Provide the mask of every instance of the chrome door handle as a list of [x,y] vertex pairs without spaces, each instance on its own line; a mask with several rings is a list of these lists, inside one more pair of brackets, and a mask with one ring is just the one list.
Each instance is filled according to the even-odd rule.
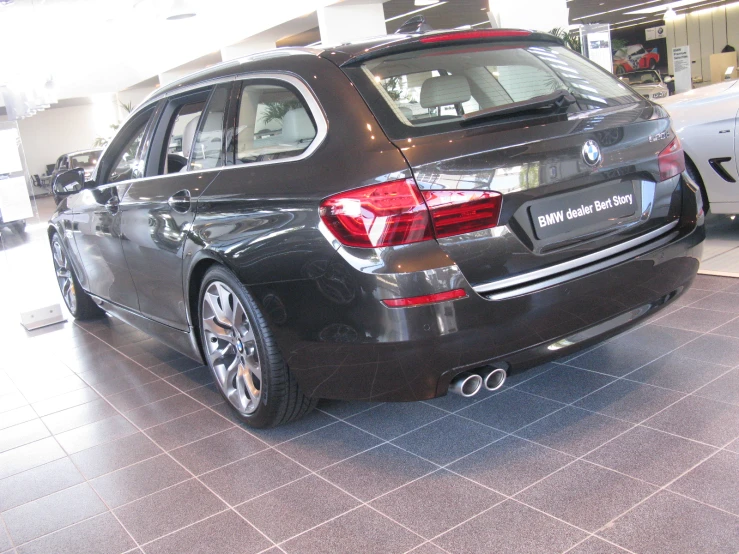
[[190,210],[191,204],[191,196],[189,190],[182,190],[177,192],[172,196],[168,200],[168,205],[174,210],[178,212],[184,213]]
[[118,196],[113,196],[106,202],[105,206],[106,210],[112,214],[118,213],[120,202]]

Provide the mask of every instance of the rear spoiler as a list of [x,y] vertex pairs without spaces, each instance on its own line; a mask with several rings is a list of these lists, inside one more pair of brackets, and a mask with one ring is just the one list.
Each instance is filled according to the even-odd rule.
[[564,45],[563,41],[557,37],[549,34],[517,29],[494,29],[492,30],[468,30],[438,31],[402,39],[386,43],[367,49],[343,62],[340,67],[346,67],[360,64],[372,59],[389,55],[442,46],[465,44],[476,44],[494,42],[498,43],[513,42],[523,40],[549,43]]

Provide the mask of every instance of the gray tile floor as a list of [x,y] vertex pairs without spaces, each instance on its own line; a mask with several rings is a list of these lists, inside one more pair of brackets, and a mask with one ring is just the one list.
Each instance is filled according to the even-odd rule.
[[11,315],[0,322],[0,553],[212,553],[412,552],[416,554],[493,552],[650,553],[737,553],[739,541],[739,280],[699,275],[692,291],[642,326],[587,351],[510,378],[504,390],[469,400],[454,396],[413,404],[322,403],[310,416],[289,426],[256,432],[236,423],[216,391],[206,370],[121,322],[108,318],[81,325],[70,323],[27,334]]
[[734,216],[709,214],[706,219],[707,229],[707,239],[704,245],[702,268],[703,271],[721,274],[732,274],[739,277],[739,220]]
[[[453,397],[412,404],[321,403],[318,410],[298,423],[268,431],[251,431],[236,423],[216,392],[207,371],[123,323],[107,318],[82,325],[70,323],[27,334],[13,324],[3,331],[0,362],[0,552],[34,553],[331,552],[737,552],[739,541],[739,281],[700,275],[692,291],[646,324],[590,350],[511,378],[504,390],[471,401]],[[44,361],[29,368],[29,354]]]

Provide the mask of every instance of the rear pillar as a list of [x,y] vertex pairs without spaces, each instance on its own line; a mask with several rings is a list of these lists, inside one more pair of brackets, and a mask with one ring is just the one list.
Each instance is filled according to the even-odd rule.
[[384,0],[347,0],[343,2],[317,9],[321,42],[325,45],[332,45],[377,36],[387,35],[383,5]]

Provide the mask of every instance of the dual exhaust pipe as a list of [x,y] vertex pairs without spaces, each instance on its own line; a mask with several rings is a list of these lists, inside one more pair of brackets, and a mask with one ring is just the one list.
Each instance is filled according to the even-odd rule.
[[467,398],[475,396],[483,387],[489,391],[494,391],[500,389],[503,385],[507,377],[507,373],[505,369],[488,366],[471,372],[465,372],[458,375],[451,381],[449,391]]

